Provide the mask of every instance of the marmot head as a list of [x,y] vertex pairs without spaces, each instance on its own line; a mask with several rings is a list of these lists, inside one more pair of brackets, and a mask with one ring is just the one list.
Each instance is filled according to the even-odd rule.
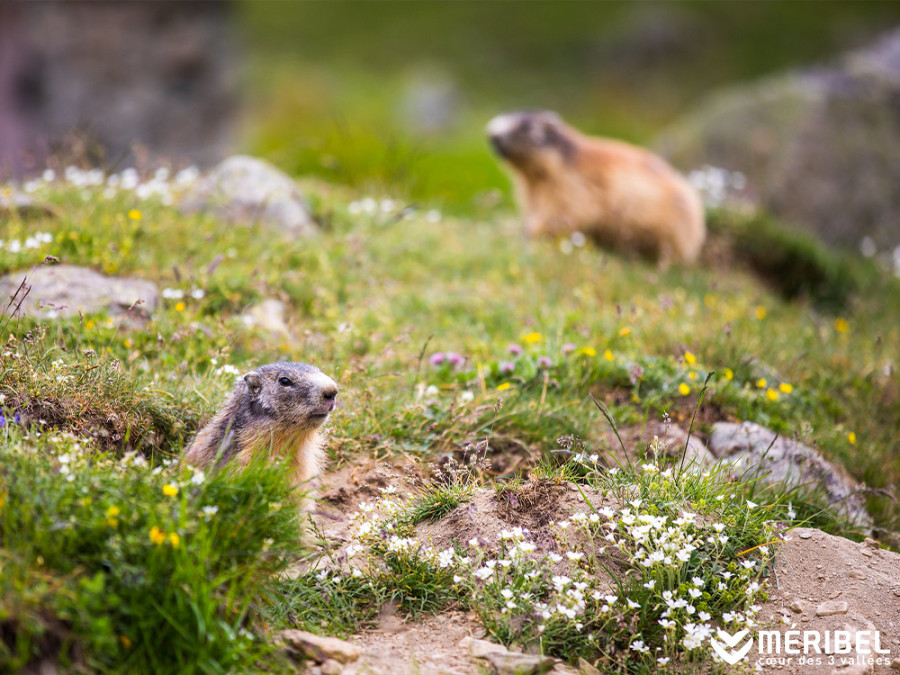
[[491,144],[498,155],[522,172],[528,173],[552,170],[552,165],[571,160],[575,150],[573,138],[574,133],[555,112],[548,111],[522,111],[502,114],[493,118],[487,125],[486,130]]
[[288,362],[277,362],[262,366],[244,375],[238,382],[235,394],[242,397],[241,407],[248,400],[252,418],[265,417],[280,427],[298,429],[313,429],[322,425],[335,407],[338,390],[336,383],[317,368],[308,364]]

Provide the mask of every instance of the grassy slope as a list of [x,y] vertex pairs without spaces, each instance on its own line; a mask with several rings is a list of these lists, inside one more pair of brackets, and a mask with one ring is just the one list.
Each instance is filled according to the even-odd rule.
[[[222,400],[231,376],[216,373],[212,359],[244,368],[285,357],[315,363],[340,381],[343,405],[335,420],[334,455],[343,462],[357,454],[435,456],[479,436],[488,427],[540,453],[553,449],[557,436],[573,433],[598,443],[603,423],[586,395],[606,396],[622,419],[637,424],[670,408],[675,420],[684,420],[708,371],[720,372],[702,418],[754,419],[818,445],[828,457],[845,462],[856,478],[876,487],[891,485],[899,476],[897,378],[884,374],[898,348],[900,308],[888,280],[870,280],[841,317],[849,328],[801,303],[786,303],[741,269],[676,269],[660,274],[652,267],[585,247],[565,254],[557,243],[524,241],[513,213],[497,208],[472,219],[410,217],[348,212],[349,193],[323,184],[306,185],[328,230],[313,240],[288,240],[277,234],[221,224],[210,218],[181,216],[174,208],[123,200],[81,202],[71,194],[56,195],[63,217],[26,226],[53,232],[57,240],[45,250],[0,256],[3,269],[23,268],[49,252],[70,263],[98,266],[107,272],[149,278],[165,287],[206,290],[204,299],[168,300],[144,331],[114,330],[101,318],[51,324],[41,343],[31,347],[37,365],[59,357],[72,368],[91,367],[82,350],[95,349],[103,359],[117,358],[139,394],[137,403],[116,392],[116,400],[159,424],[165,432],[154,441],[167,454]],[[285,300],[295,340],[253,332],[239,318],[239,312],[265,296]],[[897,529],[897,510],[884,498],[870,503],[884,526]],[[463,369],[428,364],[433,352],[458,352],[467,358]],[[764,390],[790,383],[794,391],[770,402]],[[4,379],[10,398],[22,395],[12,369]],[[32,399],[50,395],[55,377],[39,386],[29,390]],[[498,419],[486,409],[500,394],[506,399]],[[552,362],[546,382],[535,361],[543,354]],[[475,401],[460,406],[455,399],[465,388],[475,393]],[[55,382],[71,396],[86,396],[77,386]],[[523,356],[514,359],[507,351],[512,342],[524,346]],[[154,400],[166,402],[162,413],[140,407]],[[635,363],[644,370],[636,387],[629,380]],[[136,204],[144,213],[138,222],[125,215]],[[516,362],[509,376],[498,371],[502,361]],[[422,386],[437,385],[438,395],[423,395]],[[540,342],[523,342],[528,333],[540,333]],[[684,361],[685,350],[697,356],[695,366]],[[209,265],[219,254],[225,258],[210,274]],[[565,356],[566,342],[582,349]],[[678,392],[682,382],[692,389],[687,397]],[[726,367],[735,373],[730,382],[721,375]]]
[[[0,270],[25,270],[48,254],[116,274],[140,276],[184,292],[184,299],[167,299],[144,329],[118,328],[103,315],[48,323],[36,332],[28,321],[9,324],[8,350],[1,355],[0,389],[6,421],[18,410],[83,434],[98,426],[106,430],[95,447],[142,449],[159,459],[179,454],[185,440],[224,398],[233,376],[216,370],[228,362],[243,370],[279,358],[310,361],[335,377],[342,389],[330,447],[333,467],[362,456],[427,462],[490,435],[494,451],[524,453],[552,461],[561,435],[585,438],[589,451],[604,451],[607,425],[587,394],[607,401],[621,423],[641,425],[667,411],[685,427],[708,371],[720,372],[700,413],[701,423],[727,418],[754,419],[817,444],[828,457],[844,462],[854,476],[876,487],[890,486],[900,475],[897,379],[884,373],[900,346],[896,283],[869,275],[842,315],[820,314],[801,302],[787,303],[740,267],[674,269],[662,274],[645,264],[563,242],[523,240],[515,216],[504,208],[483,208],[476,217],[456,218],[419,211],[401,218],[402,199],[361,212],[348,189],[308,181],[303,185],[326,229],[315,239],[298,240],[258,229],[234,226],[126,195],[108,201],[70,189],[51,189],[44,196],[57,207],[58,217],[6,223],[4,240],[41,230],[55,239],[43,248],[0,252]],[[25,434],[7,421],[0,444],[6,468],[22,463],[31,473],[0,474],[0,548],[9,559],[5,608],[0,604],[0,629],[17,631],[26,648],[55,653],[61,639],[74,641],[94,666],[125,663],[132,649],[155,650],[153,641],[136,642],[140,625],[155,626],[161,617],[155,605],[122,599],[132,623],[83,613],[120,575],[109,555],[125,555],[138,570],[151,565],[154,575],[185,574],[191,598],[209,592],[236,600],[270,596],[253,584],[229,585],[234,578],[189,571],[196,540],[227,561],[233,544],[205,540],[203,522],[193,517],[205,493],[169,469],[146,485],[125,486],[101,460],[83,477],[96,502],[82,504],[62,475],[60,454],[73,455],[73,439]],[[215,639],[215,629],[230,635],[248,620],[232,613],[206,630],[223,606],[212,601],[193,614],[164,617],[165,630],[189,631]],[[240,313],[264,296],[285,300],[293,338],[260,333],[240,320]],[[179,652],[183,669],[210,672],[225,662],[248,665],[260,655],[250,639],[219,653]],[[16,513],[46,513],[50,521],[90,527],[88,539],[72,531],[73,550],[38,520],[18,521]],[[156,521],[181,536],[186,557],[168,556],[146,528]],[[165,480],[180,480],[188,500],[174,513],[151,497]],[[898,507],[883,496],[868,502],[881,527],[898,529]],[[466,359],[460,368],[430,363],[435,352],[457,352]],[[265,524],[243,534],[257,547],[271,536]],[[38,576],[60,591],[23,595]],[[109,506],[129,506],[121,525],[108,525]],[[236,487],[250,499],[260,498],[251,478]],[[794,389],[772,401],[765,394],[784,382]],[[4,624],[5,617],[27,610],[28,624]],[[26,475],[40,476],[40,489],[23,482]],[[46,570],[47,550],[62,562]],[[55,616],[76,626],[60,633]],[[287,536],[275,541],[293,556]],[[764,503],[778,495],[756,494],[752,499]],[[194,612],[175,595],[178,611]],[[244,523],[240,509],[227,515]],[[833,531],[852,533],[831,521]]]

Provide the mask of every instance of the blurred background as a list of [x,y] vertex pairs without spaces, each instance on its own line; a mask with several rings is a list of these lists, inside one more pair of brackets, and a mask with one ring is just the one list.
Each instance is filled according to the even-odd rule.
[[[135,162],[208,165],[236,150],[263,157],[294,175],[315,176],[377,194],[386,192],[463,213],[508,197],[508,183],[484,143],[483,126],[490,117],[509,108],[552,108],[586,131],[654,146],[686,172],[708,162],[750,176],[749,195],[796,220],[827,219],[834,210],[826,195],[836,187],[828,176],[808,201],[827,204],[823,214],[799,210],[765,185],[832,161],[827,157],[772,157],[793,137],[811,133],[797,118],[822,120],[822,100],[840,91],[842,112],[848,98],[872,100],[872,87],[890,84],[867,109],[850,111],[857,137],[877,126],[857,165],[838,169],[845,174],[867,166],[889,195],[865,195],[864,220],[893,220],[900,211],[893,188],[900,173],[900,123],[896,102],[900,88],[900,40],[895,39],[862,86],[845,57],[882,44],[891,28],[900,24],[900,2],[265,2],[71,2],[0,4],[0,164],[7,173],[35,173],[53,156],[118,170]],[[769,84],[742,99],[742,112],[721,122],[722,92],[760,79]],[[871,234],[880,249],[896,242],[864,225],[825,238],[854,246]],[[837,133],[832,127],[818,129],[809,143],[817,147]],[[780,87],[770,84],[787,72],[796,79]],[[820,224],[819,230],[840,229],[842,223]],[[707,128],[726,132],[697,138]]]

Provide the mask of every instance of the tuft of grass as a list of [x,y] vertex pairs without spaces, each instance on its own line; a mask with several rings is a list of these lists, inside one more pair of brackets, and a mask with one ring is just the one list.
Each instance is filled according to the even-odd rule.
[[153,468],[140,455],[130,454],[120,459],[67,432],[26,430],[12,423],[0,428],[0,663],[15,673],[46,659],[69,671],[144,673],[177,672],[217,673],[245,669],[272,651],[255,631],[262,596],[298,551],[299,525],[295,497],[278,466],[254,466],[238,476],[222,473],[207,476],[202,472],[172,465]]

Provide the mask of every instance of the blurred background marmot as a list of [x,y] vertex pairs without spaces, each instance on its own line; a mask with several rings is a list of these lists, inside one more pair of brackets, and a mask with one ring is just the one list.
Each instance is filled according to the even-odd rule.
[[592,238],[601,246],[635,252],[658,261],[662,268],[673,262],[693,262],[699,254],[705,237],[704,209],[699,194],[683,177],[661,158],[647,150],[620,141],[587,136],[565,124],[559,116],[549,111],[505,113],[492,119],[486,129],[494,149],[512,170],[519,203],[525,218],[525,230],[528,235],[567,235],[579,231]]
[[261,454],[286,460],[290,468],[292,485],[306,484],[320,473],[324,459],[322,426],[335,407],[338,388],[334,381],[314,366],[301,363],[277,362],[262,366],[244,375],[238,380],[230,397],[214,418],[202,429],[184,454],[184,460],[196,466],[205,467],[215,463],[222,465],[233,463],[239,467],[246,467],[252,458]]

